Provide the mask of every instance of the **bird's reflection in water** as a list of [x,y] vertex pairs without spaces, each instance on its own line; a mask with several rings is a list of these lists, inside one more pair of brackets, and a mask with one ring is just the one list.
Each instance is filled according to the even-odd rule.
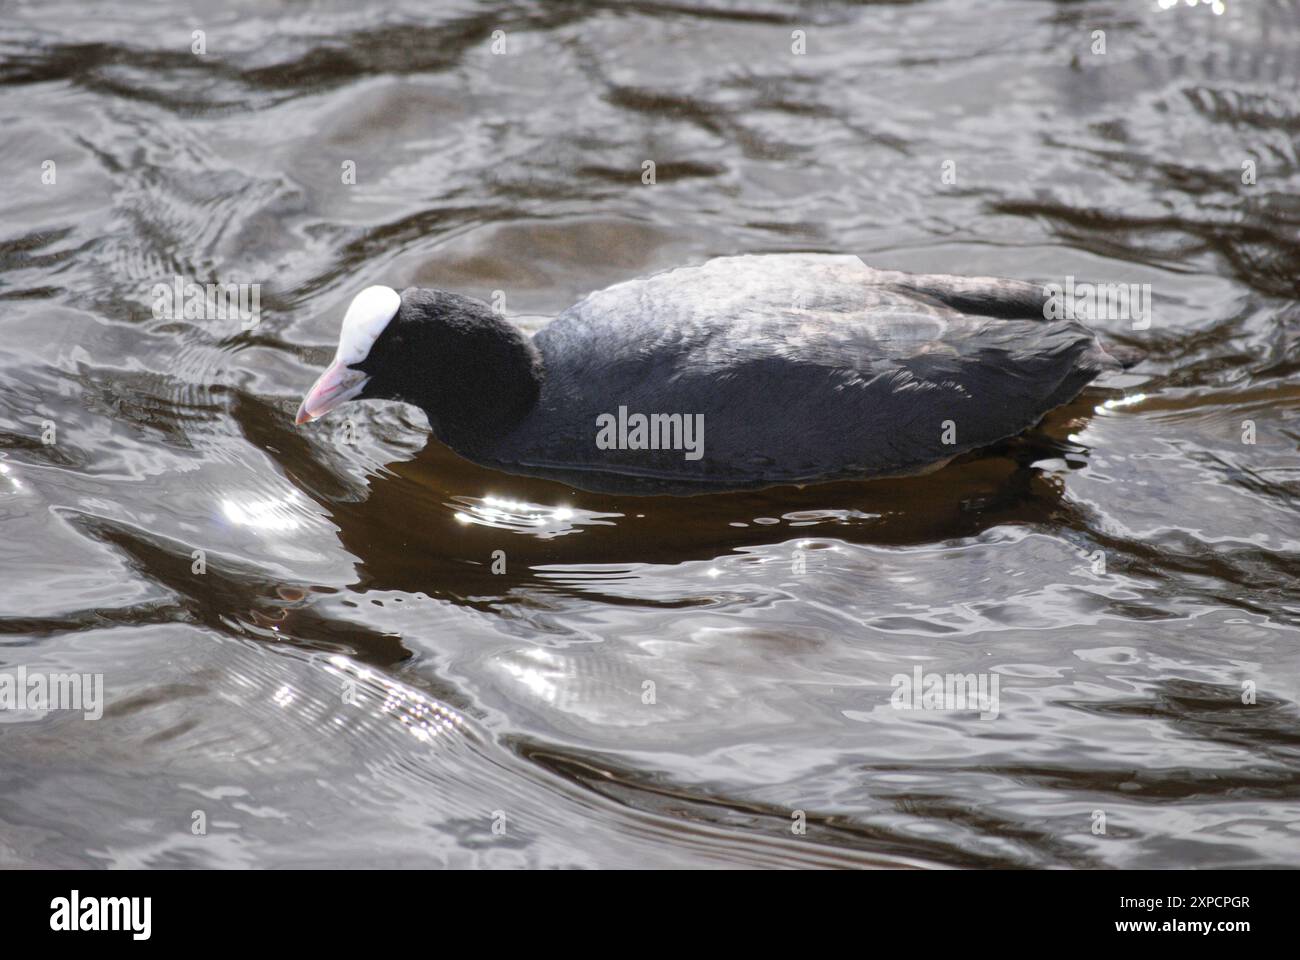
[[412,460],[392,464],[371,479],[367,498],[329,505],[343,547],[359,559],[360,589],[407,591],[479,605],[503,599],[522,589],[557,589],[555,584],[536,569],[557,565],[675,564],[712,559],[739,548],[791,541],[814,531],[844,541],[873,545],[907,545],[973,536],[1000,524],[1059,524],[1080,508],[1063,498],[1064,485],[1058,469],[1081,466],[1088,450],[1077,440],[1098,398],[1086,396],[1054,413],[1033,432],[956,460],[944,469],[922,476],[688,497],[638,497],[587,493],[551,481],[505,475],[470,464],[433,440]]

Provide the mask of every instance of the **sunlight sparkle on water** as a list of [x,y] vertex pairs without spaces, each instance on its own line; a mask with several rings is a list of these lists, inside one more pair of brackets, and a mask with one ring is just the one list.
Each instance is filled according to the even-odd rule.
[[[1225,12],[1226,8],[1224,0],[1182,0],[1183,4],[1188,7],[1194,7],[1198,5],[1209,6],[1214,15],[1220,16]],[[1169,10],[1174,8],[1179,5],[1180,0],[1157,0],[1158,6],[1161,10]]]
[[1095,408],[1096,412],[1101,413],[1106,411],[1124,407],[1138,405],[1147,399],[1146,393],[1136,393],[1124,397],[1107,400]]
[[484,497],[480,503],[474,505],[467,511],[457,511],[453,517],[460,523],[483,523],[490,525],[510,523],[540,526],[550,521],[568,522],[575,515],[570,507],[546,507],[521,501],[507,499],[489,495]]
[[249,527],[265,531],[282,532],[296,529],[301,526],[301,519],[293,513],[293,508],[300,495],[296,491],[286,497],[246,501],[242,503],[234,499],[229,498],[222,500],[222,512],[229,521],[238,526]]
[[13,473],[10,467],[6,464],[0,462],[0,475],[8,479],[15,491],[23,490],[22,483]]

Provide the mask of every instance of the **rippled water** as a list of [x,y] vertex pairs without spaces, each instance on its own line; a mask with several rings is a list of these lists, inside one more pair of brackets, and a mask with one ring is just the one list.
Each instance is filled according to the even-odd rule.
[[[0,711],[0,864],[57,866],[602,865],[1226,866],[1294,864],[1300,856],[1300,655],[1297,293],[1300,289],[1300,8],[1294,3],[1028,3],[413,3],[380,9],[354,3],[96,4],[51,0],[0,7],[0,670],[103,673],[107,705],[99,721],[66,712]],[[329,356],[343,307],[364,284],[435,285],[488,299],[502,290],[509,313],[532,328],[590,289],[720,254],[790,250],[858,253],[879,268],[1149,283],[1156,299],[1150,330],[1104,320],[1108,337],[1147,350],[1145,364],[1090,389],[1031,436],[921,478],[673,500],[602,497],[477,469],[428,439],[419,411],[376,403],[354,406],[355,445],[337,417],[295,429],[295,404]],[[261,284],[262,323],[153,317],[151,287],[174,278]],[[998,676],[999,715],[891,709],[892,678],[914,669]]]

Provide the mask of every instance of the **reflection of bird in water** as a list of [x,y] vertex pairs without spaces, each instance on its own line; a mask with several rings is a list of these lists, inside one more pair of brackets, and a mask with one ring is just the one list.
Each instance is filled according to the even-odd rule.
[[[369,479],[367,496],[330,501],[330,514],[344,548],[358,559],[361,588],[406,590],[488,609],[519,588],[570,592],[541,569],[590,566],[594,579],[617,579],[620,566],[708,561],[731,551],[782,542],[837,540],[872,545],[912,545],[975,536],[1002,524],[1057,526],[1087,522],[1071,515],[1084,508],[1064,497],[1065,483],[1058,473],[1033,466],[1045,460],[1073,466],[1086,450],[1058,437],[1092,406],[1074,402],[1049,416],[1041,428],[965,456],[940,472],[914,477],[812,485],[694,497],[633,497],[586,493],[551,481],[506,476],[463,460],[440,444],[431,444],[412,460],[392,463]],[[493,570],[493,553],[504,550],[505,562]]]

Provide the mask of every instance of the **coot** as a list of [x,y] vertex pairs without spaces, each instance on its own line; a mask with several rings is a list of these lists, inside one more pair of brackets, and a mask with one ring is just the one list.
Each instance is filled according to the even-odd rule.
[[350,400],[373,398],[408,402],[424,409],[435,437],[467,459],[505,472],[547,478],[596,492],[680,495],[926,472],[967,451],[1016,435],[1071,398],[1100,373],[1120,366],[1085,325],[1073,319],[1045,319],[1045,292],[1039,285],[1004,279],[911,274],[872,269],[853,255],[783,254],[726,257],[625,282],[588,295],[530,337],[478,300],[434,289],[369,287],[357,295],[345,315],[335,360],[311,388],[298,411],[297,423],[312,420]]

